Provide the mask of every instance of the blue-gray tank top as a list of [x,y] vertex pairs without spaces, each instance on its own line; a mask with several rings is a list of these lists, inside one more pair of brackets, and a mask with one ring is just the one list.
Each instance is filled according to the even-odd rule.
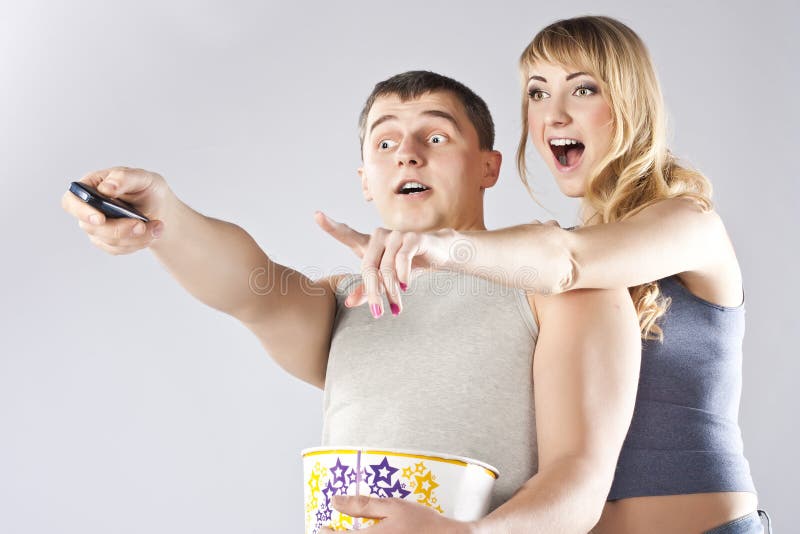
[[632,423],[622,449],[608,501],[633,497],[732,491],[755,492],[748,462],[744,455],[738,416],[742,382],[742,344],[745,327],[744,303],[737,307],[724,307],[710,303],[692,294],[673,276],[658,281],[662,296],[671,299],[668,311],[658,320],[664,335],[663,343],[657,340],[644,342],[638,392]]

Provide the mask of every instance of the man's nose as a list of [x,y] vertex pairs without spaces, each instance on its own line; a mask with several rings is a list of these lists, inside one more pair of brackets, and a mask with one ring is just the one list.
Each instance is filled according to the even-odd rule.
[[401,142],[396,152],[395,152],[397,164],[400,166],[418,166],[424,163],[422,148],[416,140],[412,138],[406,137]]

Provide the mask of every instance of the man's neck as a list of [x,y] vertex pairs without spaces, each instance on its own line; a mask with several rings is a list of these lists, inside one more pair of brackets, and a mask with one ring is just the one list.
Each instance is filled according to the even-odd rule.
[[477,219],[469,221],[455,221],[443,222],[426,227],[406,227],[404,228],[387,226],[388,228],[406,232],[434,232],[447,229],[461,232],[474,231],[487,231],[483,218],[481,217]]
[[459,231],[485,231],[486,227],[483,221],[477,221],[471,224],[459,225],[453,228],[454,230]]
[[483,220],[467,223],[455,223],[451,225],[443,225],[435,226],[425,230],[425,232],[434,232],[442,230],[449,229],[461,232],[474,231],[486,231],[487,229],[483,221]]

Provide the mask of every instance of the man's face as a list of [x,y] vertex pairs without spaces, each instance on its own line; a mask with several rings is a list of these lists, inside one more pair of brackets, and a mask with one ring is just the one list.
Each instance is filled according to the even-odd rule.
[[483,221],[483,190],[497,181],[501,159],[499,152],[480,149],[477,132],[459,100],[449,92],[437,91],[403,102],[395,95],[377,98],[368,114],[363,149],[363,166],[358,170],[366,200],[374,200],[385,227],[405,231],[428,231],[446,228],[461,230],[485,229]]

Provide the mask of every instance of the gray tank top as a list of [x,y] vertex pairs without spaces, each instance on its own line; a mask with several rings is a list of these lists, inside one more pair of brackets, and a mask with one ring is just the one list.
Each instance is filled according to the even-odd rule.
[[494,465],[500,472],[490,504],[491,511],[510,498],[538,469],[532,370],[532,360],[538,329],[524,291],[463,274],[426,271],[412,280],[403,296],[403,312],[397,317],[392,316],[384,299],[384,316],[376,320],[370,315],[367,305],[349,309],[343,305],[344,297],[361,279],[360,275],[347,275],[339,284],[336,292],[337,306],[326,376],[322,441],[323,446],[360,446],[417,449],[470,457]]
[[744,456],[738,414],[742,382],[742,346],[745,322],[744,304],[737,307],[722,307],[703,300],[689,292],[674,276],[658,281],[663,296],[671,299],[671,304],[659,322],[664,334],[664,342],[648,341],[644,342],[638,393],[632,422],[619,458],[614,481],[608,499],[612,500],[632,497],[731,491],[755,492],[748,463]]

